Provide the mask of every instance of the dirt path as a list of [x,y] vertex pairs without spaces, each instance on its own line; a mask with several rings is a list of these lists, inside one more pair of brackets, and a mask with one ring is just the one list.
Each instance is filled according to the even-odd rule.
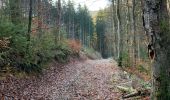
[[88,60],[83,62],[75,61],[64,66],[58,66],[54,63],[49,66],[51,66],[49,70],[44,73],[42,77],[38,78],[39,79],[36,78],[30,81],[29,79],[21,80],[13,79],[12,78],[10,82],[2,81],[0,83],[0,90],[9,95],[15,95],[15,97],[17,97],[21,99],[42,100],[116,100],[120,97],[120,93],[116,91],[113,88],[113,76],[117,74],[114,73],[119,73],[120,69],[117,67],[116,62],[115,62],[110,59],[103,59],[101,60]]

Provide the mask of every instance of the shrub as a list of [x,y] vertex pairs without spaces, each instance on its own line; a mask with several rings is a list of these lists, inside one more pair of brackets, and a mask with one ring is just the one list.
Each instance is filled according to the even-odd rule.
[[71,48],[68,48],[70,47],[66,44],[68,43],[61,43],[56,46],[54,52],[53,50],[53,54],[56,56],[54,57],[55,59],[56,60],[63,63],[68,61],[69,54],[70,56],[71,54]]
[[[29,42],[27,40],[27,36],[26,32],[27,32],[26,28],[22,25],[15,25],[7,21],[0,21],[0,30],[1,28],[0,35],[1,44],[2,46],[0,48],[0,65],[1,69],[7,65],[8,65],[16,69],[16,71],[25,71],[26,73],[35,72],[40,72],[41,69],[40,65],[37,64],[35,60],[36,55],[32,48],[28,49],[31,51],[27,52],[27,45]],[[7,48],[6,46],[4,51],[4,45],[5,45],[9,46]],[[31,44],[33,43],[31,40]],[[6,43],[6,44],[3,43],[7,42]]]
[[130,56],[129,58],[130,54],[129,56],[128,52],[123,52],[122,57],[122,65],[126,67],[130,67],[132,65],[130,59],[129,60]]
[[55,48],[55,44],[56,45],[54,41],[55,39],[55,38],[52,34],[48,33],[43,33],[45,34],[41,34],[43,35],[39,38],[36,37],[32,38],[30,48],[30,52],[33,53],[29,55],[32,55],[31,59],[37,61],[35,60],[39,60],[40,57],[42,60],[42,62],[47,61],[52,58],[54,57],[51,51],[52,51],[53,48]]
[[141,65],[137,65],[139,66],[137,67],[140,72],[148,73],[148,71],[144,66],[140,64]]
[[75,55],[79,54],[80,51],[82,46],[81,45],[80,41],[76,40],[71,39],[73,40],[68,40],[67,42],[69,47],[71,48],[73,54],[77,54]]
[[[0,58],[2,62],[0,67],[2,67],[6,65],[7,64],[13,66],[11,65],[14,65],[12,64],[17,62],[18,63],[23,61],[20,58],[24,56],[26,50],[26,46],[28,42],[27,43],[26,34],[26,30],[24,26],[22,25],[15,25],[7,21],[0,21],[1,23],[0,22],[0,27],[1,31],[0,32],[1,42],[4,41],[4,42],[6,41],[8,46],[4,51],[4,46],[1,47],[0,50]],[[1,44],[3,45],[5,44]]]
[[[64,62],[68,61],[68,58],[71,53],[75,53],[79,52],[81,47],[78,43],[78,42],[73,41],[67,42],[63,39],[63,41],[56,43],[55,42],[55,38],[54,34],[47,32],[49,33],[45,33],[45,31],[41,36],[41,37],[32,36],[30,41],[27,40],[27,28],[23,25],[15,25],[7,21],[0,21],[0,65],[0,69],[8,65],[16,70],[16,71],[30,73],[40,73],[42,70],[44,63],[46,63],[52,59],[56,58],[55,59],[60,62]],[[27,46],[29,42],[29,50],[27,50],[28,48]],[[75,46],[78,44],[80,46]],[[72,44],[67,44],[70,43]]]

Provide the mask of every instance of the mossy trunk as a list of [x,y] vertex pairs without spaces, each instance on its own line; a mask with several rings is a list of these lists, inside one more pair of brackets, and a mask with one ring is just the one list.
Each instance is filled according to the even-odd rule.
[[169,18],[167,10],[167,4],[166,0],[144,0],[144,11],[143,9],[144,26],[147,34],[149,38],[149,43],[148,48],[150,52],[149,53],[150,59],[153,60],[152,73],[152,86],[153,84],[152,90],[152,94],[151,99],[154,100],[170,100],[170,58],[170,48],[169,44],[170,42],[169,25],[168,20]]

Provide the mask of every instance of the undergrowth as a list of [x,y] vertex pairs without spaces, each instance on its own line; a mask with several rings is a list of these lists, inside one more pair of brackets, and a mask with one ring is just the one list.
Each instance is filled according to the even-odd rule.
[[[55,42],[55,37],[53,33],[49,32],[45,32],[39,37],[32,35],[31,37],[31,41],[27,41],[27,27],[24,27],[26,26],[21,24],[19,25],[15,25],[10,22],[6,21],[0,21],[0,30],[1,28],[0,35],[0,73],[5,72],[5,74],[8,70],[8,72],[17,73],[23,72],[28,74],[37,73],[41,73],[44,66],[47,63],[51,60],[54,59],[59,62],[63,63],[68,61],[69,54],[70,55],[74,53],[75,55],[77,52],[70,47],[68,43],[64,38],[62,41],[63,42]],[[28,42],[30,44],[29,46],[29,50],[27,50],[27,46]],[[8,43],[5,42],[9,41],[8,42]]]
[[96,51],[92,48],[91,48],[86,47],[82,48],[82,50],[88,58],[93,59],[101,59],[102,57],[100,53]]

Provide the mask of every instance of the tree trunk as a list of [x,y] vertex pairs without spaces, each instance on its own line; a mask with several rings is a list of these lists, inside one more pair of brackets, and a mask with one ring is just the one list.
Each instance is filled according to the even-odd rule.
[[136,65],[137,61],[136,63],[137,57],[137,49],[136,36],[137,36],[136,31],[136,24],[135,20],[136,22],[135,17],[135,0],[132,0],[132,26],[133,40],[133,47],[134,51],[133,49],[133,54],[134,58],[133,56],[134,60],[133,58],[134,62],[133,60],[133,66],[136,67]]
[[170,39],[168,17],[167,4],[166,0],[144,0],[144,8],[143,12],[144,20],[144,25],[145,29],[150,41],[148,46],[149,52],[150,50],[149,55],[152,60],[154,60],[152,68],[152,86],[153,84],[152,93],[152,99],[155,100],[170,100],[170,58],[170,45],[169,47]]
[[116,15],[117,13],[117,27],[118,25],[117,31],[118,43],[117,47],[118,45],[118,50],[117,48],[118,52],[118,65],[121,66],[122,66],[122,60],[123,46],[123,42],[122,29],[120,15],[120,0],[117,0]]
[[119,0],[117,0],[116,15],[117,13],[117,39],[118,37],[117,44],[117,52],[118,58],[119,60],[120,54],[120,20],[119,7]]
[[37,8],[38,12],[38,16],[37,14],[38,20],[38,36],[40,39],[42,32],[42,13],[41,15],[42,11],[42,4],[41,0],[38,0],[37,4],[38,2],[38,10]]
[[31,30],[32,18],[32,0],[30,0],[29,6],[30,6],[29,14],[29,18],[28,29],[28,36],[27,37],[29,42],[30,40],[30,36]]
[[[31,29],[32,19],[32,0],[30,0],[29,6],[30,8],[29,13],[29,17],[28,30],[27,37],[27,41],[30,42],[31,33]],[[27,54],[29,51],[29,47],[30,43],[28,43],[27,46]]]
[[[60,20],[61,20],[61,0],[58,0],[58,7],[57,8],[58,8],[58,13],[57,13],[57,34],[58,34],[58,40],[60,41],[61,36],[60,36],[61,34],[60,34]],[[57,39],[56,39],[57,40]],[[56,41],[57,42],[57,41]]]
[[132,63],[131,50],[132,52],[131,47],[131,43],[130,45],[131,41],[131,36],[130,38],[131,32],[131,22],[130,17],[131,19],[130,13],[131,15],[130,10],[130,9],[129,5],[130,7],[129,0],[126,1],[127,9],[127,13],[126,18],[127,22],[126,27],[127,32],[126,36],[127,34],[126,39],[126,43],[128,47],[127,48],[127,52],[129,56],[128,55],[127,63],[130,67]]
[[115,0],[112,0],[112,25],[113,23],[112,28],[114,37],[113,46],[113,52],[114,50],[113,55],[116,60],[117,56],[117,37],[116,32],[117,34],[116,29],[116,20],[114,15],[115,11]]

